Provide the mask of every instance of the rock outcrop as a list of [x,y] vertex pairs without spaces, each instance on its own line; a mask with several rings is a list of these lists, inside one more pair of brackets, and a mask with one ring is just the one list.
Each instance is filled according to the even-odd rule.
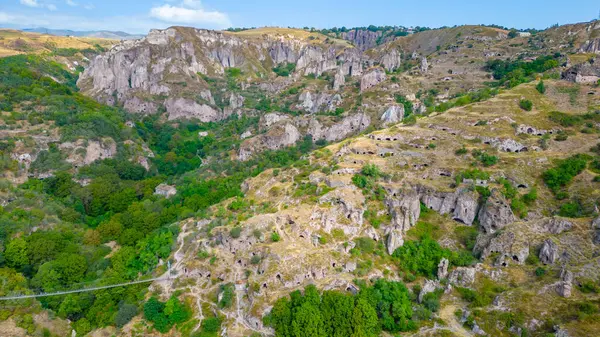
[[402,60],[402,56],[400,52],[396,49],[395,48],[383,54],[380,62],[387,71],[391,72],[397,69],[401,66]]
[[338,91],[345,83],[345,74],[344,74],[342,69],[340,67],[334,76],[333,85],[333,90]]
[[418,303],[422,303],[424,298],[426,294],[435,292],[440,286],[439,281],[431,280],[426,280],[425,283],[422,288],[418,295]]
[[385,126],[386,125],[397,123],[401,121],[404,117],[405,111],[404,106],[400,105],[391,105],[391,106],[387,108],[385,112],[381,115],[381,120]]
[[589,40],[582,44],[581,49],[580,47],[579,52],[584,53],[593,53],[600,54],[600,38],[595,38],[597,39],[593,39]]
[[339,122],[328,127],[323,125],[316,119],[311,119],[309,123],[307,134],[312,135],[314,141],[321,139],[329,141],[337,141],[346,138],[348,135],[360,132],[366,129],[371,123],[371,119],[367,114],[361,113],[347,116]]
[[384,81],[385,81],[386,77],[385,71],[379,68],[375,68],[362,76],[360,84],[360,91],[363,92],[371,88]]
[[539,253],[539,258],[542,263],[547,265],[550,264],[554,264],[557,260],[559,256],[558,250],[558,246],[550,239],[546,239],[543,243]]
[[242,161],[248,160],[255,153],[265,149],[271,150],[275,150],[294,145],[302,136],[298,129],[292,123],[283,123],[275,126],[264,134],[245,140],[240,146],[238,153],[238,159]]
[[449,278],[449,283],[455,285],[466,287],[470,287],[474,283],[476,274],[476,269],[469,267],[458,267],[451,272]]
[[480,234],[477,239],[474,249],[474,252],[480,255],[481,259],[483,260],[489,257],[493,254],[499,254],[494,264],[503,267],[508,266],[511,262],[519,264],[524,264],[529,254],[529,244],[526,238],[519,236],[512,231],[508,231],[500,234],[501,235],[487,234]]
[[594,59],[584,63],[578,64],[568,69],[562,73],[562,78],[569,81],[577,83],[597,83],[600,78],[600,61]]
[[556,286],[557,293],[561,296],[566,298],[571,297],[572,289],[572,285],[574,277],[572,272],[565,269],[562,269],[560,277],[560,280]]
[[299,108],[311,113],[315,113],[321,111],[334,111],[342,102],[342,97],[338,94],[333,95],[325,93],[316,94],[306,91],[299,95],[299,101],[298,108]]
[[448,277],[448,273],[449,261],[447,258],[442,258],[439,264],[438,265],[437,274],[437,278],[440,280]]
[[460,189],[453,192],[438,192],[420,185],[417,189],[420,196],[421,200],[426,207],[443,215],[446,214],[452,214],[452,218],[467,225],[472,225],[478,210],[478,196],[475,192],[464,189]]
[[392,226],[395,228],[405,232],[414,226],[418,220],[420,215],[420,204],[419,197],[416,191],[409,189],[410,190],[398,191],[392,196],[388,196],[385,201],[388,211],[392,218]]
[[349,31],[340,33],[340,37],[343,39],[349,41],[362,51],[365,51],[372,48],[376,46],[378,41],[382,34],[382,31],[372,31],[365,29],[354,29]]
[[421,63],[420,68],[422,74],[426,74],[428,73],[429,65],[426,57],[422,57],[421,59]]
[[[157,113],[160,106],[165,106],[170,119],[183,118],[198,118],[204,121],[222,120],[243,107],[243,98],[238,94],[224,93],[229,98],[228,107],[218,107],[209,89],[210,85],[203,76],[224,77],[226,69],[235,67],[244,71],[264,73],[270,71],[272,65],[295,63],[295,72],[306,75],[313,74],[318,76],[327,71],[337,71],[335,86],[338,90],[344,82],[344,75],[357,76],[362,74],[363,64],[373,64],[376,60],[371,60],[358,49],[336,44],[320,43],[290,34],[283,37],[277,33],[267,33],[256,39],[248,35],[181,27],[173,27],[163,30],[153,30],[143,39],[132,41],[123,41],[109,51],[94,58],[79,78],[78,85],[84,93],[110,105],[122,103],[128,111],[139,113]],[[277,92],[290,83],[291,79],[278,79],[274,81],[262,82],[257,85],[264,91]],[[366,78],[366,85],[374,85],[386,75],[382,70]],[[398,53],[391,52],[385,59],[389,67],[396,67]],[[198,97],[202,101],[193,102],[189,97]]]
[[164,103],[170,120],[179,119],[197,119],[203,122],[213,122],[221,120],[224,118],[222,113],[209,105],[205,104],[199,104],[194,101],[182,98],[173,98],[168,100]]
[[549,219],[545,222],[544,226],[548,232],[555,235],[572,229],[573,225],[573,223],[565,219],[557,217],[552,217],[554,218]]
[[389,255],[392,255],[396,249],[402,246],[403,246],[404,242],[403,235],[404,237],[404,233],[401,229],[393,228],[389,230],[389,231],[386,243],[387,251]]
[[505,198],[499,190],[493,189],[490,196],[483,205],[480,210],[478,216],[480,224],[486,233],[494,233],[498,230],[515,221],[515,217],[510,206]]

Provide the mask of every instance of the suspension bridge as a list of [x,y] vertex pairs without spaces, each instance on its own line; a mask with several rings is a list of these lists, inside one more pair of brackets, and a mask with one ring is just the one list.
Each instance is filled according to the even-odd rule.
[[6,296],[0,297],[0,301],[15,300],[23,299],[44,297],[65,295],[84,292],[90,292],[100,290],[113,288],[145,283],[171,281],[171,267],[169,262],[168,265],[168,271],[165,276],[155,278],[140,280],[117,284],[98,286],[93,287],[76,289],[45,293],[16,295]]

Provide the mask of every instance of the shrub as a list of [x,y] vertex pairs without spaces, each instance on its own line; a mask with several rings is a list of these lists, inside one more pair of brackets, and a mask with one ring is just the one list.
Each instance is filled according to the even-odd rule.
[[522,196],[522,199],[525,204],[529,206],[531,206],[537,199],[537,190],[534,186],[530,191]]
[[565,186],[570,183],[572,179],[583,171],[587,165],[587,158],[581,155],[576,155],[560,161],[555,167],[548,170],[543,173],[542,177],[547,186],[556,194],[560,188]]
[[276,242],[280,241],[280,235],[276,232],[272,232],[271,236],[271,240],[274,242]]
[[559,124],[564,127],[572,127],[578,125],[580,125],[583,121],[582,117],[580,116],[572,115],[557,111],[553,111],[549,113],[549,119],[554,122]]
[[292,73],[293,73],[296,67],[296,63],[285,63],[275,67],[272,69],[278,76],[287,77]]
[[539,80],[541,81],[536,85],[536,90],[541,94],[545,94],[546,90],[545,84],[544,84],[543,80]]
[[450,252],[446,249],[441,248],[437,242],[427,236],[418,241],[409,241],[395,251],[392,256],[397,261],[401,270],[407,272],[428,277],[434,277],[437,272],[437,267],[440,261],[443,257],[450,258]]
[[468,153],[468,151],[464,146],[459,149],[455,151],[455,154],[461,156],[459,155],[464,155]]
[[121,306],[115,317],[115,325],[118,327],[122,327],[128,323],[131,319],[137,315],[137,308],[135,305],[129,304],[126,303]]
[[242,228],[240,227],[235,227],[231,229],[230,232],[231,237],[235,239],[239,238],[241,236]]
[[519,106],[520,108],[526,111],[531,111],[533,108],[533,104],[530,100],[522,99],[521,101],[520,99]]
[[233,299],[235,295],[234,290],[234,285],[230,283],[227,283],[229,284],[221,285],[220,290],[220,300],[218,303],[219,308],[223,309],[225,308],[229,308],[231,307],[233,303]]
[[498,157],[486,153],[486,152],[478,150],[474,150],[473,153],[473,157],[480,161],[483,165],[483,166],[488,167],[495,165],[498,161]]
[[546,270],[544,268],[540,267],[539,267],[535,269],[535,274],[537,277],[541,277],[545,275],[546,274]]
[[561,216],[573,218],[579,217],[583,215],[583,210],[581,204],[577,201],[572,201],[564,204],[560,206],[559,215]]

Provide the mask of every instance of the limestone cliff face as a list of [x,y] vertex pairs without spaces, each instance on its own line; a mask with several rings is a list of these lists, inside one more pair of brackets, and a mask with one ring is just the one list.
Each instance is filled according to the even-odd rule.
[[381,31],[374,32],[369,30],[363,29],[356,29],[341,33],[341,38],[349,41],[353,44],[358,48],[364,51],[376,47],[378,41],[382,35]]
[[[290,35],[264,34],[258,38],[254,36],[179,27],[172,27],[164,30],[152,30],[144,39],[123,42],[104,54],[97,56],[81,75],[78,84],[84,93],[110,105],[121,104],[130,112],[141,113],[156,113],[161,105],[165,107],[170,119],[187,118],[202,116],[206,120],[220,120],[228,115],[215,105],[207,84],[200,75],[221,77],[227,68],[240,68],[247,73],[269,75],[274,64],[296,63],[295,71],[300,74],[320,76],[325,71],[336,71],[338,75],[338,88],[345,75],[360,76],[364,68],[374,63],[358,49],[340,44],[317,43]],[[204,102],[187,102],[184,108],[180,97],[197,97],[199,91]],[[386,68],[393,68],[399,63],[394,54],[386,58]],[[241,107],[237,98],[229,110]]]
[[[213,31],[179,27],[172,27],[164,30],[153,30],[143,39],[123,42],[93,59],[80,77],[78,84],[83,93],[110,105],[119,104],[132,113],[150,114],[160,112],[164,106],[169,119],[198,118],[203,121],[219,121],[243,106],[243,98],[233,97],[222,104],[216,104],[205,77],[223,78],[227,68],[241,68],[245,77],[242,82],[252,81],[266,93],[278,92],[295,80],[291,77],[280,81],[273,80],[272,66],[283,64],[295,64],[295,74],[321,76],[325,71],[335,74],[334,89],[338,91],[345,82],[345,76],[362,77],[364,70],[379,62],[388,72],[397,69],[401,63],[401,52],[393,48],[370,57],[361,47],[356,48],[348,44],[316,41],[292,33],[268,32],[261,35]],[[363,91],[386,78],[383,70],[365,74]],[[315,102],[302,101],[308,111],[313,112],[327,97],[317,98]],[[234,94],[226,91],[225,98]]]

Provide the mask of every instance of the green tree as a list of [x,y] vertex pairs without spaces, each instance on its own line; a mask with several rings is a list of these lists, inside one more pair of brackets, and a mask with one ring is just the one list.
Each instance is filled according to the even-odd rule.
[[373,337],[378,336],[380,329],[376,310],[369,303],[366,299],[359,297],[356,301],[356,305],[353,310],[351,317],[352,321],[352,332],[351,337]]
[[540,80],[538,84],[536,86],[536,90],[541,94],[545,94],[546,90],[545,84],[544,84],[543,80]]
[[300,307],[295,309],[294,319],[292,322],[292,337],[326,337],[324,323],[319,308],[312,303],[308,302],[304,302]]
[[4,255],[7,265],[14,268],[20,268],[29,264],[28,250],[27,243],[24,239],[20,238],[15,238],[9,242],[4,253]]

